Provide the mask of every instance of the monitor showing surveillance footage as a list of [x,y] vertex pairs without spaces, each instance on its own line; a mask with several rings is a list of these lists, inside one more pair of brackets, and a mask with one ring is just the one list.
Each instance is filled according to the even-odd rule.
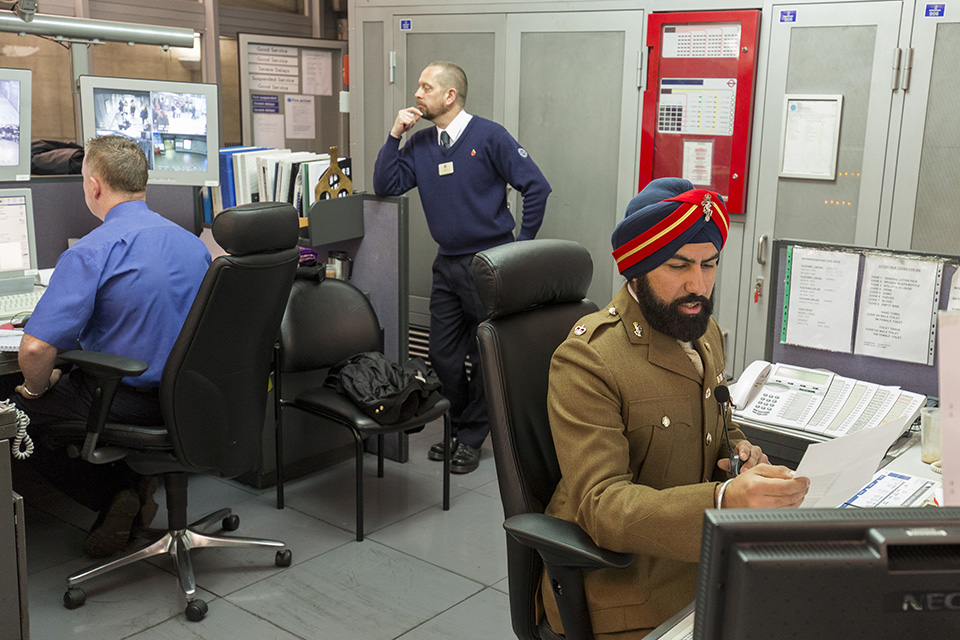
[[148,159],[150,182],[208,186],[216,185],[219,177],[218,153],[219,149],[218,95],[216,85],[207,84],[86,76],[80,76],[81,108],[84,140],[105,135],[122,135],[137,141]]
[[0,181],[28,180],[30,175],[31,109],[31,72],[27,70],[0,68]]

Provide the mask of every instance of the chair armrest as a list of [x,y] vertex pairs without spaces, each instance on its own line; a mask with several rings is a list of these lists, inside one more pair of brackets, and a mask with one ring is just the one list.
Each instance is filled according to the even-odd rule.
[[588,571],[603,568],[626,568],[634,562],[632,554],[621,553],[599,548],[578,524],[544,514],[536,513],[527,513],[510,517],[503,524],[504,528],[510,535],[521,543],[536,550],[542,557],[545,565],[552,565],[560,567],[577,567]]
[[78,350],[73,350],[62,353],[57,357],[62,361],[73,364],[94,378],[105,380],[139,376],[147,370],[148,364],[132,358],[113,354],[92,351]]
[[82,459],[95,464],[103,464],[119,460],[126,456],[127,451],[117,447],[97,447],[99,435],[105,426],[109,411],[122,378],[141,375],[148,367],[147,363],[132,358],[107,353],[79,350],[75,350],[62,353],[58,356],[61,361],[73,364],[95,381],[98,392],[94,393],[86,428],[87,434],[81,449],[73,445],[68,446],[68,455]]

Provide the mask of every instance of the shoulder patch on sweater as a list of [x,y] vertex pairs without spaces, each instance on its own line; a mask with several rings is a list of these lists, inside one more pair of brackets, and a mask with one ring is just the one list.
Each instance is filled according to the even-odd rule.
[[529,154],[528,153],[524,148],[520,147],[519,149],[518,147],[518,154],[523,158],[527,158]]

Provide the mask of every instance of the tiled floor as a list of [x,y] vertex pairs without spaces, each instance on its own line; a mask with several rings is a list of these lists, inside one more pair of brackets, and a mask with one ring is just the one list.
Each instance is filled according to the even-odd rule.
[[[71,612],[61,605],[67,575],[91,563],[82,555],[81,542],[95,515],[42,484],[32,486],[25,496],[31,639],[36,640],[66,640],[72,638],[158,640],[189,638],[211,640],[277,639],[406,640],[514,638],[509,621],[504,533],[492,451],[486,443],[478,471],[451,479],[451,511],[441,511],[441,464],[426,459],[427,448],[442,437],[438,424],[410,437],[410,461],[402,465],[387,460],[385,478],[377,479],[375,457],[368,455],[365,468],[366,540],[354,541],[353,459],[287,484],[286,509],[276,510],[273,490],[261,491],[233,482],[201,477],[191,478],[190,519],[227,505],[242,518],[238,535],[281,539],[293,552],[293,566],[283,569],[274,566],[272,550],[203,549],[193,554],[198,590],[210,606],[206,618],[197,624],[187,621],[183,613],[185,602],[166,558],[130,566],[85,583],[86,605]],[[153,524],[166,523],[163,508]]]

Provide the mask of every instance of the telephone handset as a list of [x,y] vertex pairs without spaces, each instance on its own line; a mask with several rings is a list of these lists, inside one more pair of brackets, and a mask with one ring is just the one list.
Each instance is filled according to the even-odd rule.
[[744,409],[756,396],[765,383],[772,369],[771,363],[760,360],[753,362],[746,368],[730,391],[731,401],[738,409]]

